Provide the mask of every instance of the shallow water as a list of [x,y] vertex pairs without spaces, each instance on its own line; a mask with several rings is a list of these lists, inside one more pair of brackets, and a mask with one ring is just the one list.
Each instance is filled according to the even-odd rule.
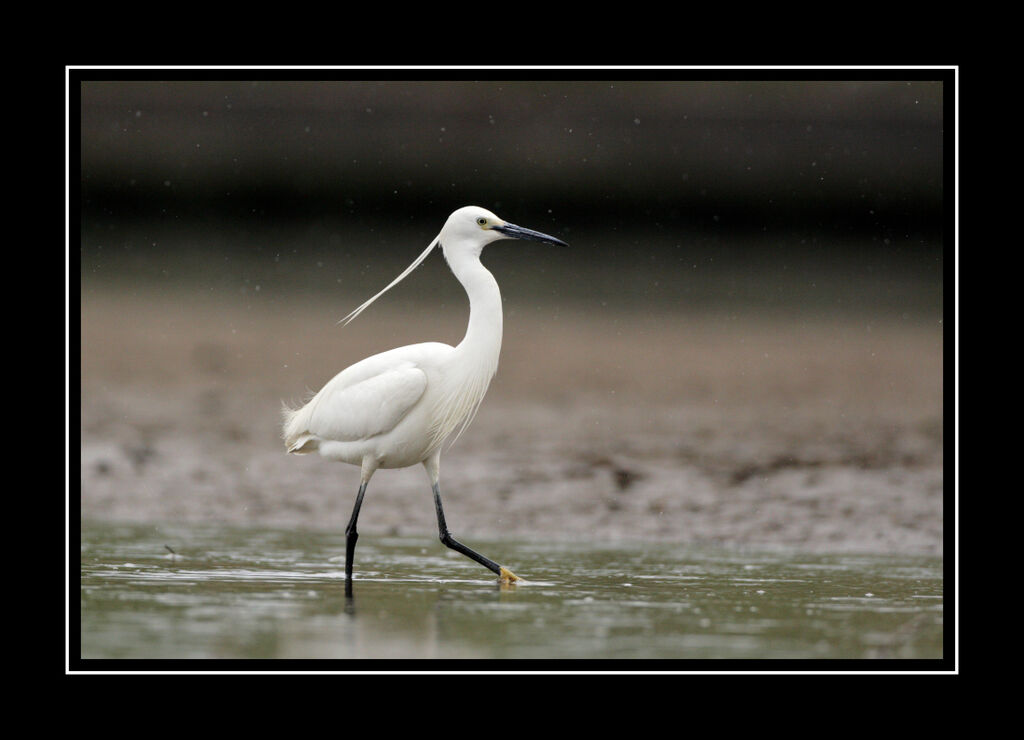
[[[700,659],[939,659],[943,657],[943,576],[940,558],[725,551],[660,544],[581,545],[462,540],[516,571],[525,581],[502,588],[486,570],[431,539],[362,534],[356,551],[354,597],[344,597],[344,534],[241,528],[83,524],[81,532],[80,668],[89,669],[89,659],[523,659],[531,661],[602,659],[602,669],[631,669],[615,659],[654,661]],[[528,664],[485,664],[490,671]],[[589,666],[569,662],[568,670]],[[401,662],[395,669],[418,669]],[[374,671],[391,665],[372,663]]]

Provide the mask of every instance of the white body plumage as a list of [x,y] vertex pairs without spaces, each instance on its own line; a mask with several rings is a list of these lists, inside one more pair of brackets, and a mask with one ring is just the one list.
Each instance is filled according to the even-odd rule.
[[497,369],[502,339],[502,314],[500,290],[492,274],[480,263],[480,253],[485,243],[505,237],[498,229],[480,229],[475,220],[482,217],[495,224],[505,223],[489,212],[470,206],[453,213],[434,243],[440,245],[451,268],[466,290],[470,301],[470,321],[464,340],[456,347],[433,341],[401,347],[366,358],[337,374],[304,407],[286,412],[284,434],[287,450],[298,455],[318,451],[323,457],[365,467],[400,468],[426,461],[460,425],[467,425],[482,400]]

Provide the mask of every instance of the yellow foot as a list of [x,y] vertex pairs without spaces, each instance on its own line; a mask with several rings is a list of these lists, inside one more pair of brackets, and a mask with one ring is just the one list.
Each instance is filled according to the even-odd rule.
[[500,566],[499,580],[503,583],[512,583],[521,580],[513,572],[503,566]]

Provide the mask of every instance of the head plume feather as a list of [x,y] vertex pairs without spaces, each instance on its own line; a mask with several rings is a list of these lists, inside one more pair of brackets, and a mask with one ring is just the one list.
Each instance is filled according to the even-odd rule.
[[353,320],[385,293],[405,278],[422,262],[439,243],[439,237],[436,237],[430,244],[423,253],[416,258],[404,271],[382,290],[369,299],[338,322],[346,325]]

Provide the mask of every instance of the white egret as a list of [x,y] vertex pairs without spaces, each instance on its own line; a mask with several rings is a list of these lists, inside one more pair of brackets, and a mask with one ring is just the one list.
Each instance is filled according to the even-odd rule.
[[471,422],[497,368],[502,338],[502,306],[498,282],[479,260],[484,245],[503,238],[533,240],[567,247],[563,240],[509,223],[484,208],[469,206],[454,211],[426,250],[397,279],[341,320],[347,324],[416,268],[437,247],[441,248],[450,268],[469,296],[470,314],[466,336],[456,347],[436,342],[414,344],[373,355],[341,371],[300,409],[285,408],[284,439],[288,453],[305,454],[316,452],[328,459],[358,465],[361,469],[360,484],[346,534],[346,590],[350,594],[358,515],[368,483],[376,470],[423,464],[432,484],[440,539],[446,545],[492,570],[504,583],[518,580],[513,572],[453,539],[447,527],[440,497],[439,468],[442,445],[457,429],[460,433]]

